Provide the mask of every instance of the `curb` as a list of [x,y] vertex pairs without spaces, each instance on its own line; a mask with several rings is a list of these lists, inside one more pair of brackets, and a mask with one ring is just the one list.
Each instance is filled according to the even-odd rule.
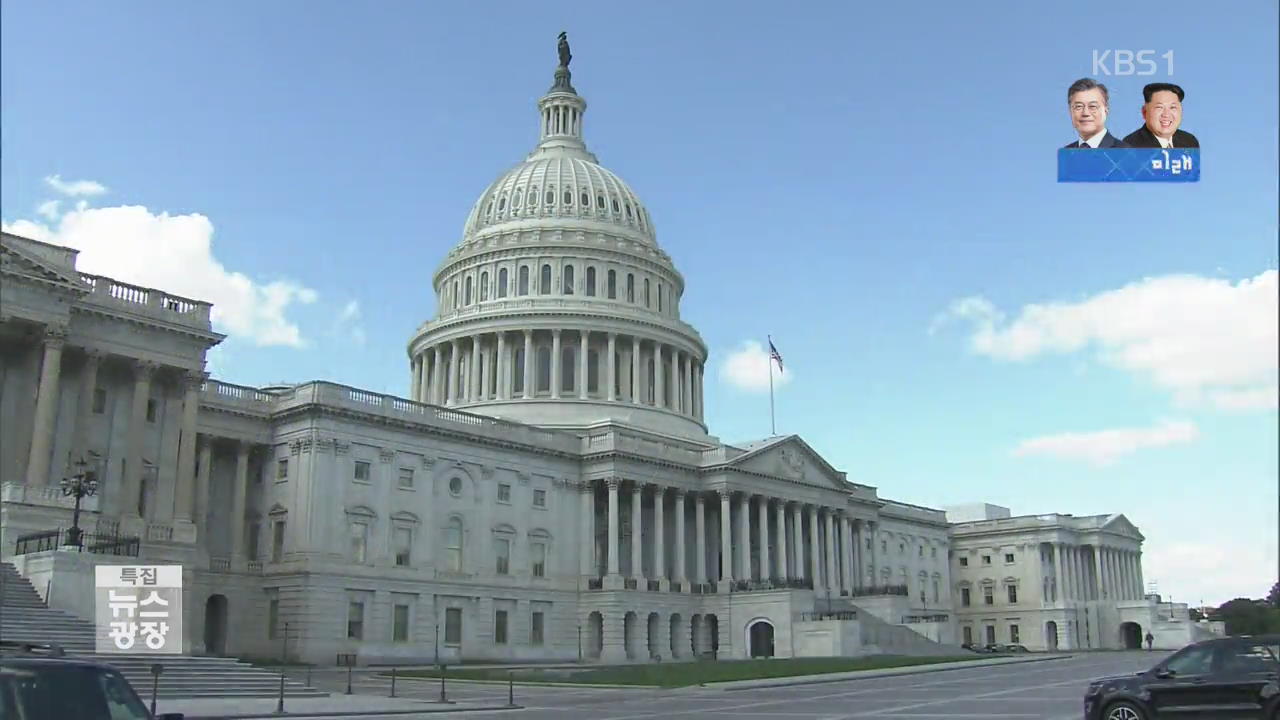
[[430,705],[439,705],[438,702],[424,702],[424,708],[357,711],[340,711],[305,713],[293,713],[287,712],[283,715],[273,712],[227,715],[185,715],[185,720],[249,720],[253,719],[291,717],[301,720],[318,718],[358,717],[439,713],[440,714],[460,712],[484,712],[525,709],[520,705],[507,705],[452,707],[430,707]]
[[1070,659],[1071,654],[1046,657],[995,659],[909,666],[879,670],[867,670],[752,680],[728,681],[702,684],[697,687],[709,690],[734,691],[830,683],[861,679],[876,679],[957,670]]
[[[629,690],[634,689],[651,689],[662,690],[664,686],[649,685],[596,684],[582,683],[552,682],[524,681],[516,680],[514,686],[565,688]],[[509,680],[459,679],[448,679],[448,685],[467,683],[471,684],[508,686]],[[397,682],[407,681],[432,682],[439,684],[439,677],[421,677],[396,675]],[[389,679],[390,675],[386,674],[381,676]]]

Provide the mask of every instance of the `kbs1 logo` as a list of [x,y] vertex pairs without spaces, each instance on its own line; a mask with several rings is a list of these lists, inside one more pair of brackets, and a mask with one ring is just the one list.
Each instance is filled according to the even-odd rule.
[[[1174,76],[1174,51],[1170,50],[1158,56],[1156,50],[1109,50],[1093,50],[1092,62],[1093,76],[1148,76],[1157,74],[1160,65],[1155,58],[1164,59],[1166,68],[1166,75]],[[1140,65],[1143,69],[1139,70]]]
[[95,568],[95,614],[96,624],[95,651],[100,654],[181,654],[183,649],[182,618],[182,565],[136,566],[112,566],[100,565]]

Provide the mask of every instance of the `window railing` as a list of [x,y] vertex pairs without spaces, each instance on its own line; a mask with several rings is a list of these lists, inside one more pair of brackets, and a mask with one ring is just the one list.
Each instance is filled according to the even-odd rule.
[[59,547],[73,547],[82,552],[105,555],[135,557],[139,556],[141,540],[135,536],[79,532],[78,537],[69,529],[59,529],[38,532],[20,536],[15,543],[15,556],[59,549]]
[[624,589],[629,590],[636,590],[638,585],[637,580],[633,578],[626,578],[624,581]]
[[651,592],[658,592],[660,589],[660,580],[647,580],[647,590]]
[[904,584],[898,585],[888,585],[868,586],[855,589],[853,593],[854,597],[859,597],[883,595],[908,596],[909,592],[908,586]]
[[800,613],[800,620],[805,621],[832,620],[858,620],[857,611],[832,611],[830,612],[804,612]]

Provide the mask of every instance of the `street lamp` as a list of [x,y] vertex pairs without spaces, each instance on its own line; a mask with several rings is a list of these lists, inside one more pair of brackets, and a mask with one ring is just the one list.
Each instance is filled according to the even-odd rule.
[[74,497],[73,523],[68,533],[67,544],[78,547],[82,547],[82,532],[79,526],[79,519],[81,508],[81,502],[84,497],[95,495],[98,487],[98,482],[95,472],[88,469],[88,465],[82,457],[74,464],[77,471],[72,477],[61,479],[60,484],[62,495]]

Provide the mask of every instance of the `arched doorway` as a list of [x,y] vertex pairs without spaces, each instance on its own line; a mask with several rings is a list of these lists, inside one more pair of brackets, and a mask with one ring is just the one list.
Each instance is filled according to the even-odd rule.
[[720,646],[719,643],[719,626],[718,617],[713,614],[707,614],[704,621],[709,635],[709,649],[713,659],[718,659]]
[[769,621],[762,619],[752,622],[748,627],[749,656],[753,658],[769,658],[774,656],[774,627]]
[[207,597],[204,620],[204,640],[205,652],[209,655],[220,656],[226,654],[227,616],[227,598],[219,593]]
[[1049,651],[1056,651],[1058,648],[1058,628],[1056,622],[1050,621],[1045,624],[1045,634],[1046,646]]
[[1123,622],[1119,628],[1121,644],[1124,649],[1140,649],[1142,646],[1142,631],[1140,626],[1134,622]]
[[684,625],[682,617],[679,613],[673,613],[670,618],[670,638],[669,636],[671,658],[674,659],[684,657],[685,653],[682,650],[682,634],[684,631]]
[[662,657],[662,649],[660,635],[660,615],[656,612],[651,612],[648,617],[647,622],[647,659],[661,661]]
[[637,646],[638,624],[638,619],[637,614],[633,611],[628,611],[624,617],[624,645],[626,658],[630,660],[637,659],[638,653]]
[[692,656],[696,659],[701,657],[705,650],[703,641],[704,625],[704,617],[700,614],[693,614],[690,621],[691,625],[690,638]]
[[587,658],[594,659],[600,659],[602,655],[604,626],[602,614],[596,610],[588,614],[587,623],[587,634],[585,654]]

